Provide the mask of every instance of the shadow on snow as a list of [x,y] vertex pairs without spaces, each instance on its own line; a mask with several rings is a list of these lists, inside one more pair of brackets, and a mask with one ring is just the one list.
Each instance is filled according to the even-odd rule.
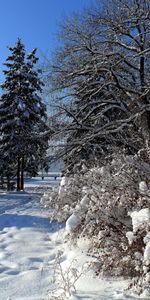
[[[5,193],[1,194],[0,192],[0,214],[2,214],[6,211],[16,208],[18,208],[30,202],[34,199],[32,195],[25,192],[14,192],[12,193]],[[38,200],[38,195],[37,197],[37,202]]]
[[34,228],[39,230],[47,229],[47,231],[52,233],[57,231],[61,229],[64,225],[55,221],[50,222],[47,218],[45,218],[37,216],[26,215],[8,214],[2,214],[0,217],[0,230],[2,230],[7,227],[17,227],[18,229],[25,228]]

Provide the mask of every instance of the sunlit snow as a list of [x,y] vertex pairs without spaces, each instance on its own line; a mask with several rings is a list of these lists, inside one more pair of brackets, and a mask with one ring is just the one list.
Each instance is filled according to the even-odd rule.
[[[50,300],[54,299],[53,295],[54,285],[53,279],[56,271],[56,257],[61,250],[61,266],[63,274],[67,274],[69,269],[73,272],[79,272],[81,275],[75,284],[76,291],[72,291],[71,296],[60,299],[80,300],[79,299],[89,300],[100,299],[104,300],[117,299],[126,299],[122,290],[128,285],[125,280],[117,279],[101,279],[94,276],[93,272],[84,272],[84,267],[94,259],[85,255],[87,244],[86,240],[80,240],[76,248],[73,247],[69,248],[65,242],[66,238],[66,232],[63,225],[56,222],[49,223],[49,210],[45,209],[40,206],[40,200],[42,193],[52,185],[57,185],[60,180],[53,180],[49,178],[42,180],[35,178],[27,182],[25,192],[0,193],[0,274],[0,300]],[[59,283],[58,285],[58,296],[59,294]],[[129,297],[127,299],[133,299]]]

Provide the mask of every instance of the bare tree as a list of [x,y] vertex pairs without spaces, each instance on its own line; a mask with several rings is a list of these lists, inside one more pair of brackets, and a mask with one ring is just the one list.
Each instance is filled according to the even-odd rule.
[[67,154],[68,164],[78,157],[78,159],[101,155],[110,151],[113,144],[127,148],[131,151],[137,151],[145,142],[148,152],[150,140],[150,77],[149,70],[150,44],[149,40],[150,34],[150,3],[146,0],[111,0],[106,2],[102,9],[98,0],[97,5],[88,11],[79,16],[75,15],[63,22],[60,34],[62,46],[56,52],[55,58],[49,74],[48,79],[51,85],[51,90],[54,94],[55,104],[61,115],[67,116],[67,123],[61,126],[61,122],[56,134],[64,135],[67,141],[65,149],[63,149],[62,154]]

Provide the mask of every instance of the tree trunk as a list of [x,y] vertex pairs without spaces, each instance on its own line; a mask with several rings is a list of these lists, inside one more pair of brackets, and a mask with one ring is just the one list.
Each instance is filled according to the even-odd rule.
[[24,190],[24,156],[22,156],[21,161],[21,190]]
[[145,160],[148,164],[150,161],[150,112],[146,111],[145,111],[141,117],[140,122],[141,131],[143,138],[144,146],[143,144],[145,151],[144,159],[147,159]]
[[17,169],[17,191],[20,191],[20,159],[18,156]]
[[8,191],[12,190],[10,188],[10,179],[8,175],[7,178],[7,191]]
[[[142,132],[143,136],[148,159],[150,162],[150,113],[149,111],[145,111],[141,118]],[[141,91],[143,95],[142,97],[141,98],[142,102],[146,107],[149,103],[149,102],[147,98],[147,95],[144,95],[145,93],[145,58],[142,56],[140,59],[140,77],[141,87]],[[144,51],[144,47],[142,45],[141,51]],[[142,39],[142,35],[141,38]],[[141,41],[142,44],[142,40]]]

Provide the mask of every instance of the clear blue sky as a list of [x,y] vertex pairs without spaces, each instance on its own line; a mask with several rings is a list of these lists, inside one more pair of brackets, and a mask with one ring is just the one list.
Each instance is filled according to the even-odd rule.
[[5,61],[9,53],[7,46],[14,46],[17,38],[20,37],[25,45],[27,51],[29,51],[36,47],[39,49],[38,55],[42,57],[42,53],[48,55],[53,51],[57,43],[56,40],[56,35],[58,28],[58,24],[63,17],[75,11],[81,11],[86,7],[93,3],[93,0],[0,0],[0,84],[4,79],[2,72],[4,66],[2,65]]

